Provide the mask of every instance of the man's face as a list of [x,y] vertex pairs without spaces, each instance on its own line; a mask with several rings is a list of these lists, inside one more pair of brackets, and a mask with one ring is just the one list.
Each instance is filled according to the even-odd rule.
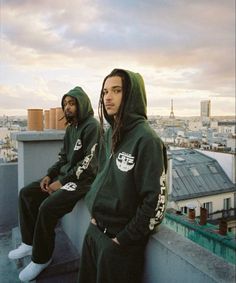
[[70,122],[78,120],[77,119],[77,107],[76,100],[75,98],[70,96],[66,96],[63,101],[64,113],[65,116],[67,120],[68,121]]
[[103,90],[103,100],[106,111],[109,116],[116,116],[119,110],[119,108],[121,104],[123,92],[122,87],[122,82],[121,77],[117,76],[113,76],[115,77],[109,77],[105,82]]

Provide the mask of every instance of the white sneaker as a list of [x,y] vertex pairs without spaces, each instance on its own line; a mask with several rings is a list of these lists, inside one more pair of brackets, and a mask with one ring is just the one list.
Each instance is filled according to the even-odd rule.
[[9,252],[8,257],[8,258],[13,260],[15,259],[19,259],[26,256],[31,255],[32,255],[32,246],[28,245],[24,243],[21,243],[21,244],[18,248],[13,250]]
[[52,260],[51,258],[47,263],[43,264],[39,264],[35,263],[32,261],[21,271],[19,275],[19,279],[24,282],[30,281],[36,278],[51,262]]

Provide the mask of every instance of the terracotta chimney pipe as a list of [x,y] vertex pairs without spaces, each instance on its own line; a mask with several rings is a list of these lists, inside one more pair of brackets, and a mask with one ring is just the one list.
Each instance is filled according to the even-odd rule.
[[31,131],[43,131],[43,109],[28,109],[28,130]]

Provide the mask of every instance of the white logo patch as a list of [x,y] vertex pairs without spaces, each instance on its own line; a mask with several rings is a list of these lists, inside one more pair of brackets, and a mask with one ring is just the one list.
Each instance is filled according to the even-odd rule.
[[78,149],[82,148],[82,143],[80,139],[78,139],[75,145],[74,150],[80,150]]
[[72,182],[68,182],[70,183],[66,183],[63,187],[62,185],[61,189],[69,191],[75,191],[77,187],[78,186],[74,183]]
[[155,217],[150,219],[149,228],[150,230],[154,230],[155,226],[159,224],[162,220],[164,216],[164,214],[166,207],[166,176],[165,171],[163,168],[163,172],[160,178],[160,187],[161,191],[158,197],[158,200],[157,205],[155,211]]
[[118,168],[119,169],[124,172],[126,172],[130,170],[134,167],[135,163],[134,162],[134,158],[131,154],[123,152],[121,154],[120,152],[116,160],[116,164]]
[[83,161],[81,166],[79,166],[76,172],[77,179],[79,179],[81,174],[82,174],[83,171],[87,169],[94,155],[97,144],[94,144],[92,148],[91,147],[91,152],[87,157],[86,155]]

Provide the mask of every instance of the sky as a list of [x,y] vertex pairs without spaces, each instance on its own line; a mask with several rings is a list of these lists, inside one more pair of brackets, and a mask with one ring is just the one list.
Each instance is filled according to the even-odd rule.
[[0,56],[0,115],[27,115],[27,108],[38,108],[47,109],[60,106],[61,97],[71,89],[78,85],[89,95],[96,114],[103,78],[115,68],[121,68],[140,73],[144,78],[146,89],[149,115],[169,116],[173,98],[174,112],[175,116],[200,116],[200,101],[205,100],[211,100],[211,112],[212,116],[235,115],[235,0],[229,0],[144,0],[121,0],[117,1],[107,0],[0,0],[1,35]]

